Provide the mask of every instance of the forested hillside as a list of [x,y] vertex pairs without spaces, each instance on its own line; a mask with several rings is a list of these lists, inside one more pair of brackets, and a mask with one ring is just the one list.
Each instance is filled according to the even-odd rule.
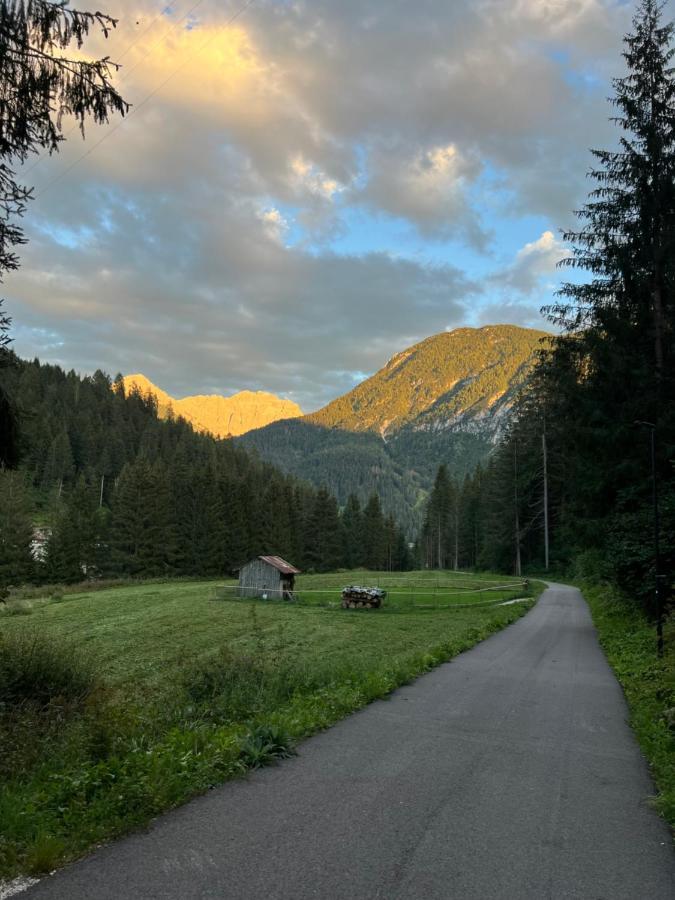
[[538,350],[547,337],[546,332],[503,325],[474,329],[466,328],[436,335],[394,356],[382,370],[318,412],[297,420],[278,422],[241,437],[242,445],[256,448],[261,456],[288,472],[310,479],[315,484],[327,484],[342,504],[352,492],[364,501],[372,491],[378,491],[386,510],[396,516],[410,532],[417,533],[422,521],[422,507],[439,465],[446,464],[453,477],[462,479],[487,457],[508,421],[516,394],[531,371]]
[[545,332],[508,325],[496,325],[477,329],[463,328],[435,335],[395,355],[381,370],[348,393],[305,419],[323,426],[352,431],[374,431],[387,439],[409,426],[415,431],[473,430],[490,437],[498,430],[529,370],[541,341],[548,336]]
[[[20,469],[0,472],[0,584],[40,578],[56,581],[79,580],[84,573],[100,575],[222,575],[256,554],[269,553],[284,555],[302,568],[332,569],[351,562],[376,568],[407,565],[405,540],[392,519],[385,519],[376,498],[371,498],[369,528],[375,537],[366,547],[363,541],[363,517],[359,504],[353,505],[346,523],[340,516],[336,500],[326,489],[317,489],[281,472],[234,444],[195,432],[183,419],[160,420],[155,398],[133,390],[127,394],[121,376],[113,381],[100,371],[88,378],[37,361],[25,362],[15,358],[3,371],[3,385],[20,410]],[[43,563],[36,565],[29,550],[35,524],[44,525],[49,538]],[[355,552],[353,545],[355,534],[361,544]]]

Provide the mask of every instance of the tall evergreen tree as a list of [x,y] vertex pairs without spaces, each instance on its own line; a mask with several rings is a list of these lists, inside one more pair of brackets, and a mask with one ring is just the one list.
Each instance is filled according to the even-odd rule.
[[356,494],[350,494],[341,516],[341,521],[343,545],[343,559],[345,567],[349,569],[358,568],[364,564],[363,556],[364,550],[364,522],[360,503]]
[[175,567],[176,540],[168,473],[165,467],[159,463],[151,465],[142,457],[137,461],[126,466],[120,478],[119,485],[114,498],[111,539],[114,565],[117,571],[138,576],[155,576],[169,574]]
[[378,494],[373,493],[370,497],[363,513],[363,560],[366,568],[377,570],[383,570],[387,568],[387,539],[384,518]]
[[[614,80],[616,121],[622,131],[618,150],[594,150],[597,166],[591,173],[598,186],[578,214],[584,226],[564,236],[574,247],[568,265],[588,273],[589,281],[564,285],[558,303],[546,311],[570,332],[558,340],[555,350],[545,361],[537,380],[557,454],[565,460],[567,486],[561,499],[564,509],[559,526],[568,535],[570,553],[594,546],[609,552],[618,547],[622,580],[638,591],[645,585],[648,532],[636,539],[645,546],[637,552],[633,523],[651,504],[649,432],[636,430],[636,422],[648,421],[656,431],[656,469],[664,494],[673,489],[671,461],[675,454],[675,291],[675,73],[673,69],[673,24],[662,24],[663,3],[641,0],[625,43],[626,76]],[[666,543],[666,566],[675,567],[675,539]]]
[[34,571],[34,565],[31,552],[31,545],[33,534],[29,494],[24,476],[20,472],[0,470],[0,600],[7,586],[19,584],[32,578]]
[[95,573],[99,559],[98,544],[100,536],[99,519],[97,505],[96,487],[80,476],[73,489],[63,499],[47,545],[46,576],[50,581],[70,583],[80,581],[86,576],[90,577]]
[[320,488],[316,495],[313,510],[306,523],[306,537],[305,556],[309,568],[319,571],[329,571],[340,566],[342,552],[340,526],[337,503],[334,497],[324,488]]
[[426,565],[430,568],[457,568],[458,564],[459,514],[457,489],[449,476],[446,465],[441,465],[438,470],[433,489],[428,500],[422,532],[425,551]]

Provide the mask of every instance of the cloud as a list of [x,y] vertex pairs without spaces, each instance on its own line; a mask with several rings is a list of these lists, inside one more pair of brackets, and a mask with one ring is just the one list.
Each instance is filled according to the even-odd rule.
[[543,277],[552,276],[561,260],[569,255],[569,250],[562,241],[557,238],[552,231],[547,230],[538,239],[527,244],[519,250],[513,263],[506,268],[492,275],[491,280],[506,290],[515,290],[524,295],[530,295],[541,289]]
[[260,221],[263,223],[265,234],[277,243],[283,243],[285,236],[289,229],[289,223],[276,208],[262,209],[259,214]]
[[[370,372],[412,341],[477,316],[527,319],[561,249],[554,235],[586,195],[587,148],[613,140],[606,101],[608,75],[616,72],[630,8],[617,0],[423,0],[413,6],[403,0],[258,0],[232,24],[239,2],[204,4],[188,16],[189,0],[166,9],[154,0],[110,0],[106,5],[121,23],[109,41],[87,42],[86,52],[122,60],[119,86],[135,107],[125,124],[88,128],[84,146],[73,134],[56,157],[41,162],[27,177],[38,194],[25,223],[31,242],[22,254],[22,268],[6,280],[19,353],[35,354],[86,370],[142,371],[173,394],[260,388],[291,394],[310,410],[350,385],[350,371]],[[499,234],[524,215],[551,227],[480,287],[465,271],[462,251],[444,249],[435,265],[424,265],[383,237],[377,252],[332,253],[331,239],[349,229],[355,210],[371,229],[394,221],[433,247],[448,241],[500,257]],[[487,307],[500,292],[510,301],[506,306]]]
[[376,147],[369,158],[369,168],[372,173],[363,189],[355,192],[354,198],[369,205],[372,209],[403,218],[416,227],[423,236],[438,238],[447,237],[459,237],[474,245],[484,246],[486,237],[478,216],[467,201],[466,192],[480,174],[480,164],[476,159],[464,156],[454,144],[418,149],[411,158],[400,154],[395,147]]
[[466,303],[478,288],[453,266],[427,266],[380,252],[351,257],[284,246],[285,219],[277,208],[264,208],[222,191],[217,208],[211,207],[206,196],[199,196],[200,207],[188,219],[182,215],[191,197],[195,204],[196,189],[189,182],[161,203],[140,203],[130,207],[121,196],[110,197],[92,187],[83,199],[83,209],[98,209],[113,225],[86,253],[58,245],[48,234],[36,234],[27,249],[21,278],[12,278],[13,306],[22,309],[16,343],[25,355],[42,354],[49,333],[49,358],[69,367],[74,364],[86,371],[102,367],[113,373],[139,369],[174,395],[205,391],[233,392],[242,388],[265,389],[294,397],[308,411],[328,401],[349,379],[344,373],[356,370],[372,371],[382,365],[394,349],[463,321]]

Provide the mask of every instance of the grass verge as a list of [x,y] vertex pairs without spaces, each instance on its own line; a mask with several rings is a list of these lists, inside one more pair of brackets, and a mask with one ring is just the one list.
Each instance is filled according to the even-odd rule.
[[[225,603],[212,601],[213,584],[181,583],[130,587],[68,597],[68,602],[48,603],[29,616],[6,617],[0,627],[6,648],[55,647],[75,634],[82,659],[96,660],[95,679],[68,699],[60,692],[35,701],[26,691],[0,709],[0,871],[1,875],[39,874],[81,854],[91,846],[120,835],[210,787],[292,752],[296,743],[470,647],[522,616],[531,604],[460,609],[360,612],[257,602]],[[49,665],[56,671],[57,662],[47,656],[29,661],[33,669]],[[29,665],[17,657],[5,670],[22,673]],[[78,673],[62,672],[63,685],[77,684]],[[532,584],[533,597],[542,587]]]
[[649,763],[653,778],[659,793],[653,804],[673,829],[675,826],[675,626],[671,621],[666,630],[666,647],[663,659],[657,657],[655,630],[637,605],[610,586],[584,583],[581,589],[590,607],[601,644],[609,662],[623,688],[630,711],[630,722],[643,752]]

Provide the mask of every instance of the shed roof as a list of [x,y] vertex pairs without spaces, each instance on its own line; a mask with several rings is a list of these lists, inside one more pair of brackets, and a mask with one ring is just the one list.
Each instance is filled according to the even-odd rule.
[[302,571],[294,567],[280,557],[278,556],[259,556],[258,558],[277,569],[280,573],[288,575],[295,574],[300,574]]

